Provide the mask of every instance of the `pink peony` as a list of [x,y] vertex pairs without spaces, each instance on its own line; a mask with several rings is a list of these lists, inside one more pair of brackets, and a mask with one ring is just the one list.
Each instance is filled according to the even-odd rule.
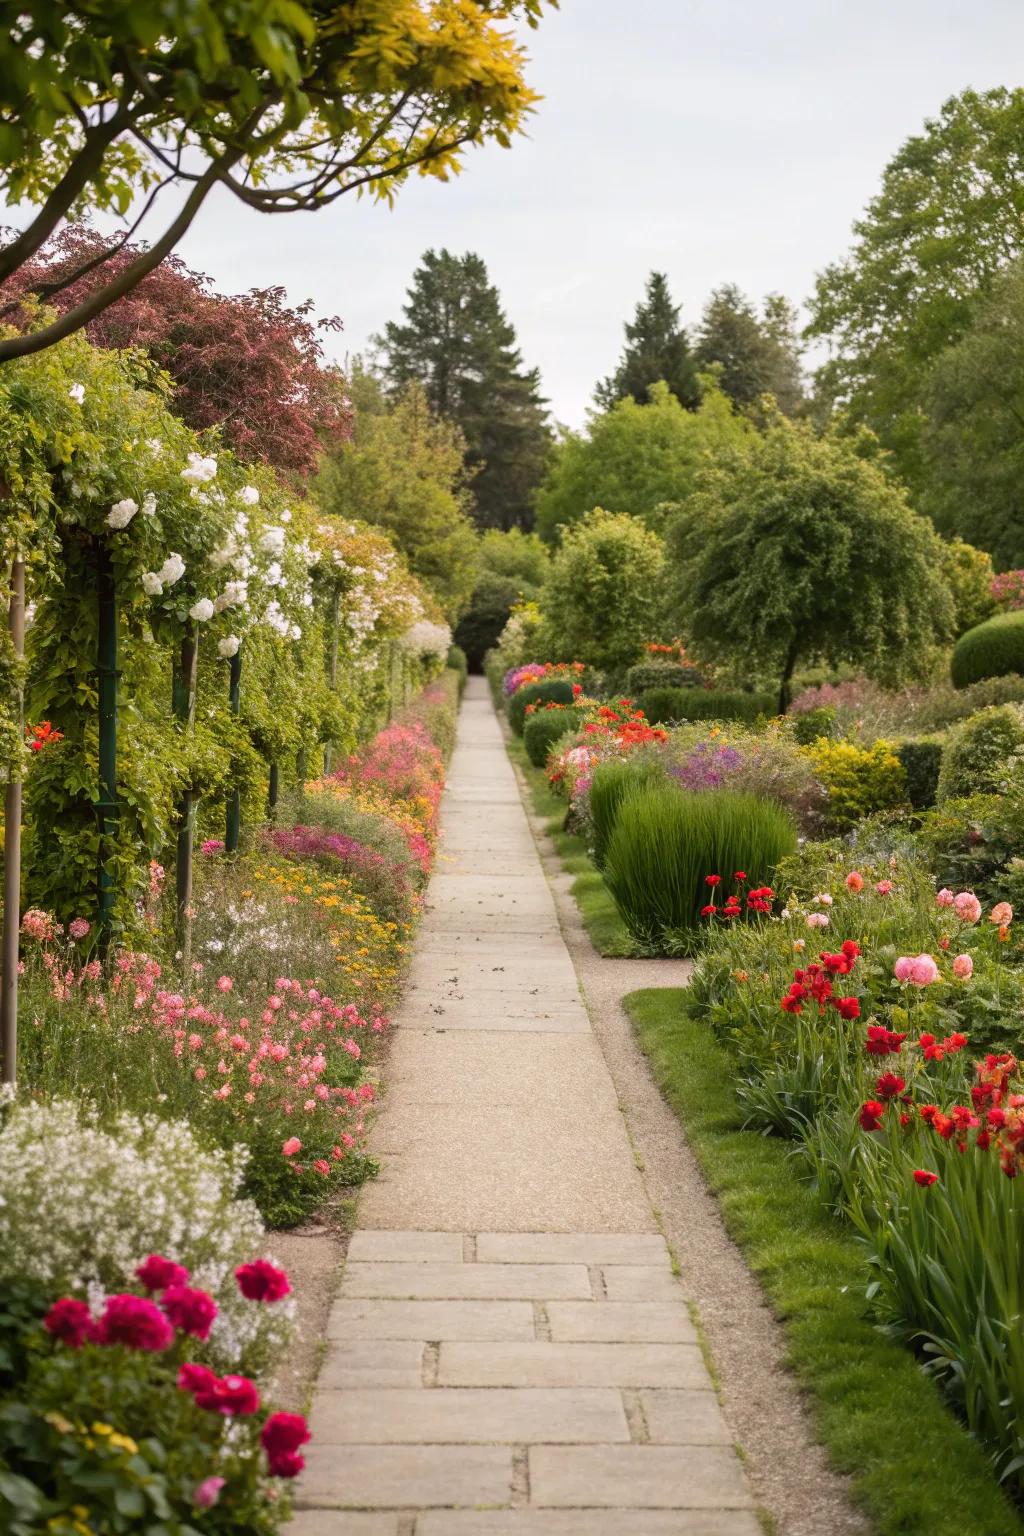
[[953,904],[957,916],[963,921],[970,924],[978,923],[982,912],[981,904],[974,892],[961,892],[955,896]]
[[302,1144],[299,1138],[293,1136],[285,1141],[282,1145],[282,1152],[285,1157],[291,1157],[297,1154],[301,1150]]
[[931,954],[923,953],[916,956],[902,956],[896,962],[894,969],[895,977],[901,982],[908,982],[915,986],[922,987],[932,984],[939,978],[939,969]]
[[268,1460],[268,1469],[272,1476],[287,1478],[296,1477],[304,1467],[304,1460],[298,1448],[308,1442],[310,1435],[305,1419],[300,1415],[283,1412],[277,1412],[270,1415],[262,1428],[260,1438]]
[[884,896],[890,894],[893,889],[893,882],[889,880],[882,880],[876,884],[875,889],[877,893]]
[[958,979],[965,980],[972,978],[974,966],[972,957],[965,953],[955,957],[952,966],[953,973]]
[[75,940],[79,940],[85,937],[90,931],[91,925],[88,920],[82,917],[77,917],[70,922],[68,930],[71,937]]
[[1013,909],[1010,903],[1003,901],[995,905],[992,909],[989,920],[994,924],[1002,926],[1010,924],[1013,919]]
[[260,1404],[259,1392],[253,1382],[243,1376],[229,1375],[222,1378],[214,1377],[212,1382],[196,1389],[193,1394],[196,1404],[199,1408],[226,1416],[248,1416],[258,1412]]
[[71,1348],[78,1349],[93,1336],[93,1320],[88,1305],[83,1301],[72,1298],[62,1298],[51,1306],[43,1320],[43,1327],[55,1338]]
[[829,918],[826,914],[818,912],[812,912],[807,915],[806,922],[807,926],[811,928],[826,928],[829,924]]
[[954,894],[947,888],[941,888],[936,896],[936,905],[941,908],[948,908],[954,906]]
[[163,1293],[160,1304],[174,1327],[199,1339],[206,1340],[218,1311],[217,1304],[207,1292],[180,1284],[170,1285]]
[[124,1345],[129,1348],[152,1352],[160,1352],[171,1347],[174,1340],[173,1330],[168,1320],[156,1305],[148,1299],[129,1294],[108,1296],[103,1314],[96,1326],[96,1340],[105,1345]]

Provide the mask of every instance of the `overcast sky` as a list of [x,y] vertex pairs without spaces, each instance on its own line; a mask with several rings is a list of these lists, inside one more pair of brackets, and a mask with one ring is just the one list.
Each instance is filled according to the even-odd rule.
[[180,251],[227,293],[282,282],[293,301],[312,296],[320,312],[340,315],[346,330],[330,344],[337,357],[361,348],[398,311],[420,253],[432,246],[480,253],[497,284],[529,365],[538,365],[557,420],[582,425],[595,381],[615,365],[627,319],[652,268],[665,270],[685,321],[694,321],[710,288],[731,280],[757,298],[775,289],[800,302],[810,293],[816,271],[848,248],[851,224],[875,189],[889,156],[946,98],[968,86],[1018,85],[1024,74],[1024,7],[1017,0],[629,0],[565,0],[529,38],[531,84],[545,95],[529,131],[509,152],[493,147],[470,153],[463,175],[448,185],[415,179],[400,193],[394,210],[346,198],[317,215],[262,216],[229,200],[207,208]]

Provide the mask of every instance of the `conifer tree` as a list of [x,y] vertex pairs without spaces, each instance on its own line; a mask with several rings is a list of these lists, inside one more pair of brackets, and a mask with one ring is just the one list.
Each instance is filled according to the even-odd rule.
[[647,281],[644,299],[637,305],[633,321],[625,324],[626,343],[617,370],[595,388],[595,401],[601,409],[608,410],[620,399],[631,397],[639,404],[646,404],[651,384],[664,380],[672,393],[685,408],[695,408],[701,398],[695,363],[685,329],[679,322],[680,307],[673,304],[665,273],[652,272]]

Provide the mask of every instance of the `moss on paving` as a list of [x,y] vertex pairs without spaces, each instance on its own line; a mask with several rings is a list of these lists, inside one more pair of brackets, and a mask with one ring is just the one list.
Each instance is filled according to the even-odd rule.
[[676,987],[630,993],[623,1001],[659,1085],[680,1120],[707,1181],[718,1198],[727,1228],[760,1282],[785,1330],[789,1361],[820,1436],[837,1468],[850,1476],[852,1495],[882,1536],[1024,1536],[1024,1519],[999,1488],[987,1453],[968,1433],[905,1347],[881,1334],[866,1314],[864,1250],[853,1235],[822,1207],[810,1185],[800,1178],[788,1142],[744,1129],[733,1087],[734,1062],[694,1012],[687,992]]

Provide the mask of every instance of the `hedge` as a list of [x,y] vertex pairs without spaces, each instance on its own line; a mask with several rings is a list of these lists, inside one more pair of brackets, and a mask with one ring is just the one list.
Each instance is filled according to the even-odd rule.
[[954,686],[960,689],[983,679],[1007,675],[1024,673],[1024,611],[1014,611],[998,615],[965,632],[956,643],[952,654],[951,675]]

